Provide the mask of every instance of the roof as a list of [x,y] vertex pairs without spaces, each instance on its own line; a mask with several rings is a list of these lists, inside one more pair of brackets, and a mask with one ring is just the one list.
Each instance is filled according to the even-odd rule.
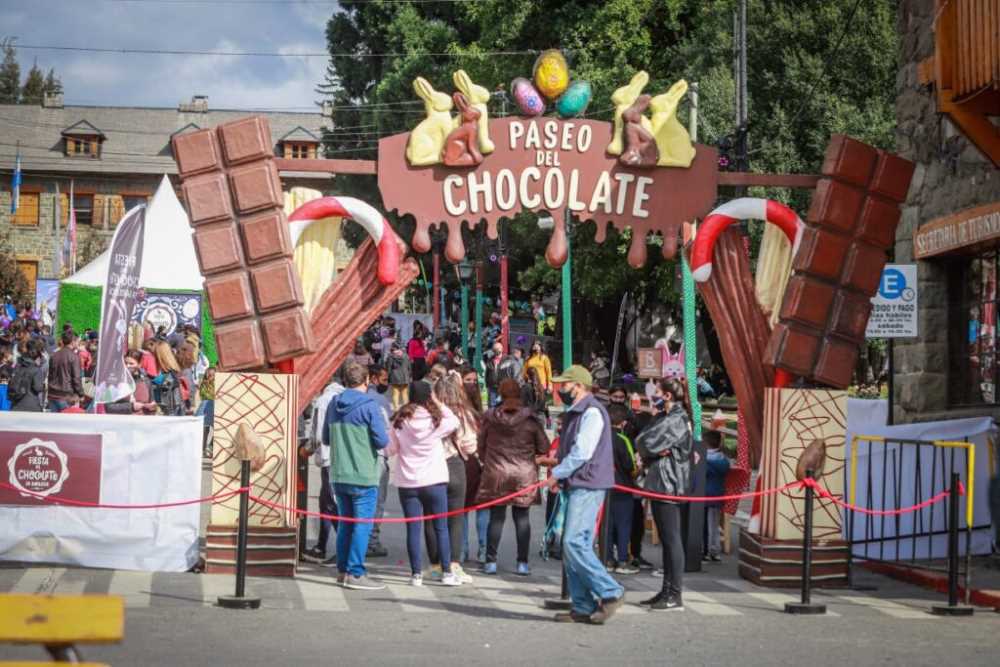
[[316,135],[301,126],[298,126],[279,139],[278,138],[278,143],[287,142],[314,142],[318,143],[320,140]]
[[86,137],[97,136],[104,138],[106,136],[100,130],[84,119],[62,130],[61,134],[64,136],[82,136]]
[[[264,115],[270,122],[272,138],[282,137],[302,130],[315,137],[321,136],[324,123],[330,122],[319,113],[269,112],[241,110],[210,110],[206,112],[186,112],[173,108],[114,107],[68,105],[61,108],[52,108],[35,105],[0,105],[0,167],[12,165],[19,141],[23,171],[28,172],[96,174],[176,174],[176,167],[171,154],[169,138],[178,131],[212,127],[223,123],[252,115]],[[64,156],[63,132],[89,127],[106,137],[102,145],[100,159]]]

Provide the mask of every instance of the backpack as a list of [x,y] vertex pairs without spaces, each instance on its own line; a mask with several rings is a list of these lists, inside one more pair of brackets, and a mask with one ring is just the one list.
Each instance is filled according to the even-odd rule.
[[12,404],[16,404],[31,393],[32,382],[33,378],[33,369],[23,366],[19,366],[15,371],[8,385],[8,397]]

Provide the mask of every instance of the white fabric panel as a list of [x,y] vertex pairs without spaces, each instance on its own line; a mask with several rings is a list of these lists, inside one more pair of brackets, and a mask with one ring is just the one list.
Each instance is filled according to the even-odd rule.
[[[199,554],[200,504],[172,508],[133,510],[48,506],[42,507],[0,506],[0,560],[73,564],[78,566],[150,571],[186,571],[196,564]],[[99,434],[103,435],[101,503],[107,504],[159,504],[201,497],[201,447],[203,420],[199,417],[168,417],[1,412],[0,429],[18,431]]]
[[[194,242],[186,213],[176,196],[168,177],[164,176],[157,190],[149,202],[146,218],[144,245],[139,285],[150,290],[201,290],[203,281],[194,249]],[[61,282],[102,287],[106,284],[109,261],[109,251],[105,251],[85,266]]]
[[[975,445],[975,477],[973,505],[973,527],[970,551],[975,555],[991,553],[990,516],[988,501],[990,442],[997,435],[992,420],[988,417],[886,426],[887,400],[849,399],[845,453],[845,487],[850,501],[850,447],[854,435],[929,441],[962,441],[967,439]],[[916,504],[948,488],[952,450],[945,450],[943,471],[938,448],[920,444],[920,483],[917,487],[917,445],[908,444],[859,442],[856,505],[882,509],[883,488],[886,508]],[[947,557],[947,499],[929,508],[900,516],[898,525],[895,517],[873,517],[869,523],[861,513],[855,513],[854,540],[872,540],[867,547],[869,557],[885,560],[910,559],[916,551],[917,559]],[[960,506],[960,553],[965,554],[966,499],[963,495]],[[955,450],[955,471],[961,473],[961,481],[968,487],[964,450]],[[865,546],[857,543],[853,553],[863,557]],[[936,532],[943,531],[938,535],[913,538],[914,534]],[[849,528],[848,513],[844,513],[845,536]],[[871,485],[868,480],[869,457],[871,461]]]

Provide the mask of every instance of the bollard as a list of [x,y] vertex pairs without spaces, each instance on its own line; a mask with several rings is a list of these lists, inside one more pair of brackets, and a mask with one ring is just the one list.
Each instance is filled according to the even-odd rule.
[[250,481],[250,459],[242,459],[241,464],[241,487],[245,490],[240,494],[236,573],[235,596],[219,596],[218,603],[220,607],[231,609],[258,609],[261,604],[261,598],[245,596],[245,588],[248,530],[248,500]]
[[958,604],[958,579],[959,575],[958,568],[959,557],[958,536],[959,511],[960,495],[959,489],[960,483],[960,474],[952,471],[948,502],[948,605],[934,605],[931,609],[932,614],[944,616],[968,616],[974,613],[974,607]]
[[[811,572],[812,550],[812,522],[814,495],[814,489],[811,484],[805,487],[804,525],[803,536],[801,586],[801,602],[791,602],[785,604],[785,613],[803,615],[820,615],[826,613],[826,605],[811,603]],[[805,470],[805,478],[813,481],[813,470]]]
[[[561,547],[560,545],[561,573],[561,590],[559,599],[547,599],[543,601],[543,608],[548,610],[563,611],[569,610],[573,607],[569,598],[565,556],[565,530],[560,535]],[[564,508],[559,508],[560,512]]]

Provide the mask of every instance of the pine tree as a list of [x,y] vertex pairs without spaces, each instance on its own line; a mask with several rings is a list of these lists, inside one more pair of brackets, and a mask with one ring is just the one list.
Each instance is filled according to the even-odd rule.
[[42,72],[38,67],[36,61],[30,69],[25,82],[21,90],[20,104],[28,104],[41,105],[42,103],[46,85],[45,78]]
[[50,68],[46,77],[44,87],[44,92],[49,95],[60,94],[63,92],[63,87],[60,79],[55,76],[54,69]]
[[3,52],[3,60],[0,64],[0,104],[18,104],[20,95],[20,68],[16,58],[16,52],[12,40],[6,39],[0,40],[0,48]]

